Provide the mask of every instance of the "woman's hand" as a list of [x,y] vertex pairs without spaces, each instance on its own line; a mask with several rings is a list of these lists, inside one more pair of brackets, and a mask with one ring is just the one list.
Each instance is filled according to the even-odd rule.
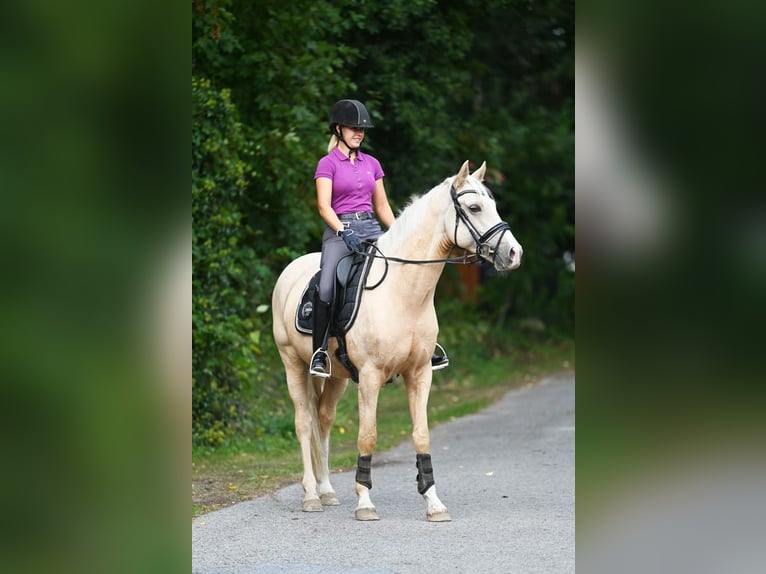
[[361,241],[352,229],[343,229],[338,231],[337,230],[337,235],[342,238],[349,250],[355,252],[361,250]]

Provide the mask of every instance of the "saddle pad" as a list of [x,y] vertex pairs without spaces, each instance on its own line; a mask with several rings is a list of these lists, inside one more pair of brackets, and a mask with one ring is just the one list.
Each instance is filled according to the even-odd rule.
[[319,281],[321,272],[317,271],[310,279],[301,296],[296,312],[295,325],[298,332],[311,335],[313,327],[313,306],[314,294],[317,288]]

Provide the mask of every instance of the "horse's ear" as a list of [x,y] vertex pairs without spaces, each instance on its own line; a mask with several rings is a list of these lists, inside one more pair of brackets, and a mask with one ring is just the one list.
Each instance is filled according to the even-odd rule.
[[457,190],[461,188],[467,178],[469,174],[469,162],[467,159],[462,166],[455,179],[453,183],[454,188]]
[[479,180],[481,182],[485,181],[484,180],[485,173],[486,169],[486,162],[483,162],[481,166],[475,171],[473,172],[472,176]]

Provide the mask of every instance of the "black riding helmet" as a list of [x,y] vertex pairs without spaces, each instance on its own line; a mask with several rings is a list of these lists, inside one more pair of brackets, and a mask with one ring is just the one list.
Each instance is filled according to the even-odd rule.
[[329,121],[329,130],[331,134],[336,135],[335,126],[339,125],[344,126],[360,128],[370,128],[374,127],[371,121],[369,113],[363,104],[357,100],[344,99],[335,103],[331,111]]

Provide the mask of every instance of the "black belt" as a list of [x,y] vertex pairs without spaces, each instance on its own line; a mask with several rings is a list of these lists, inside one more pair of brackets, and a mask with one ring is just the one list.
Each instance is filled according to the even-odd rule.
[[341,220],[364,220],[373,219],[373,213],[369,212],[355,212],[353,213],[349,213],[339,214],[338,217]]

